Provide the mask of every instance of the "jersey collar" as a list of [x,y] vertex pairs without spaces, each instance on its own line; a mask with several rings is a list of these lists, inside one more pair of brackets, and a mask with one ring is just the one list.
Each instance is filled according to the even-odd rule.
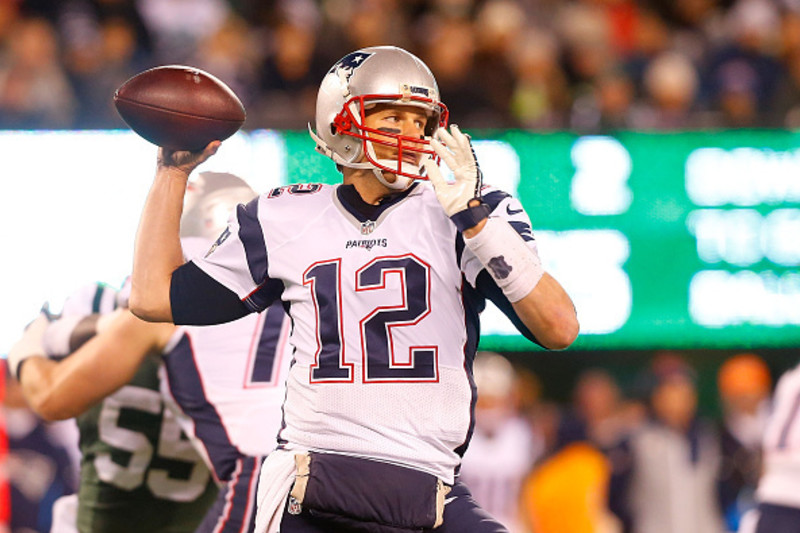
[[418,188],[418,183],[414,183],[403,191],[385,197],[376,205],[370,204],[364,201],[359,194],[353,184],[342,184],[338,185],[336,192],[337,197],[341,205],[354,217],[360,222],[375,221],[388,209],[400,202],[411,194],[411,192]]

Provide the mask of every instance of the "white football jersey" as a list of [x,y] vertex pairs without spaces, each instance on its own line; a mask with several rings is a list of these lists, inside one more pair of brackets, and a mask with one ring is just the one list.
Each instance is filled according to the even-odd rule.
[[285,382],[292,356],[288,340],[290,325],[288,317],[278,302],[262,313],[249,315],[236,321],[215,326],[178,328],[164,354],[164,364],[160,369],[162,390],[184,431],[204,454],[218,479],[228,480],[240,455],[265,456],[276,447],[281,421],[281,407],[285,394]]
[[763,444],[763,471],[756,494],[759,502],[800,508],[800,366],[784,373],[778,381],[773,398],[773,410],[764,435]]
[[[245,208],[241,206],[229,226],[206,257],[193,260],[198,267],[237,294],[247,304],[257,310],[278,293],[289,307],[293,325],[290,341],[295,350],[295,361],[289,373],[280,442],[289,448],[332,451],[398,463],[434,474],[450,484],[471,433],[473,390],[471,364],[477,344],[479,304],[475,304],[474,289],[468,299],[464,279],[473,285],[483,266],[457,239],[457,232],[428,184],[417,183],[402,197],[385,206],[375,220],[369,220],[348,205],[339,186],[307,184],[282,187],[266,193]],[[535,246],[527,217],[516,200],[497,190],[493,215],[509,218],[531,247]]]

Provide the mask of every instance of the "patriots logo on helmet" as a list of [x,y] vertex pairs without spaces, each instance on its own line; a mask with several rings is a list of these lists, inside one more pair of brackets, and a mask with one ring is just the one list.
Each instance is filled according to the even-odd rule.
[[356,68],[362,65],[373,53],[369,53],[361,51],[357,51],[347,55],[340,60],[331,68],[330,72],[333,73],[335,72],[342,82],[346,84]]

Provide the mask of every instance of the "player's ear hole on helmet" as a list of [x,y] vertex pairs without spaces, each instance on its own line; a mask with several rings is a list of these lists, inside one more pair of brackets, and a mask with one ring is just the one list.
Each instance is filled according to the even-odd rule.
[[439,122],[440,120],[438,115],[428,117],[424,130],[424,137],[432,137],[434,133],[439,126]]

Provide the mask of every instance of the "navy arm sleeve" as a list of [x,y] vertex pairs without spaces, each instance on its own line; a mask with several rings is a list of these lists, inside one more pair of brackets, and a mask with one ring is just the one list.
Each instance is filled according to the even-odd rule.
[[170,289],[170,301],[173,319],[173,323],[177,325],[213,325],[233,321],[253,312],[235,293],[212,278],[192,262],[187,262],[172,273]]

